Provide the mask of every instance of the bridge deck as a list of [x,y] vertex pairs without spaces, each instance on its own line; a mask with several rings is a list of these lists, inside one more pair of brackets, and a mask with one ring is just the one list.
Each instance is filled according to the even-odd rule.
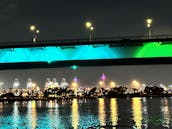
[[33,68],[37,68],[60,67],[65,67],[74,65],[85,66],[92,66],[125,65],[162,64],[172,64],[172,38],[169,36],[165,37],[163,36],[157,38],[153,37],[152,36],[150,40],[145,37],[138,39],[138,37],[129,37],[121,39],[115,39],[111,38],[103,39],[104,38],[99,39],[95,39],[91,42],[84,40],[59,40],[39,41],[35,44],[32,42],[22,42],[4,43],[0,44],[0,69],[14,69]]

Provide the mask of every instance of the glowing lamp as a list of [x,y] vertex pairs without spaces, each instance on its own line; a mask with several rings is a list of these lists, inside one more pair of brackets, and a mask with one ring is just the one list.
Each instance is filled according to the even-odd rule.
[[90,22],[86,22],[85,26],[86,24],[86,28],[90,28],[92,25],[92,23]]
[[31,25],[30,28],[31,31],[34,31],[36,27],[33,25]]
[[149,17],[146,21],[147,24],[152,24],[152,19],[150,18]]

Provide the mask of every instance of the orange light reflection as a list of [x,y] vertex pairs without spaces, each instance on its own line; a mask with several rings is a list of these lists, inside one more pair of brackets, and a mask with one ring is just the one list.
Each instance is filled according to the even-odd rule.
[[118,117],[118,111],[117,102],[116,98],[111,98],[110,105],[111,115],[112,125],[117,125]]
[[135,124],[137,127],[137,129],[141,129],[142,123],[142,105],[141,98],[132,98],[132,106],[133,114],[133,118],[135,122]]
[[99,115],[100,126],[101,125],[105,125],[106,124],[105,121],[105,114],[106,116],[105,111],[104,99],[103,98],[99,98],[98,100],[99,104],[98,106],[99,110],[98,109]]
[[30,127],[31,125],[31,129],[35,129],[37,125],[37,115],[36,106],[36,102],[34,101],[29,101],[28,104],[28,114],[27,112],[28,116],[29,123],[31,123]]
[[77,99],[73,99],[72,104],[72,123],[73,129],[78,129],[79,119],[78,105],[78,100]]

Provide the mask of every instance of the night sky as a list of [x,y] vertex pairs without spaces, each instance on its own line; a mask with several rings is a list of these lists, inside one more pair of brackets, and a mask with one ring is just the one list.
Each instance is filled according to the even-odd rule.
[[22,0],[1,0],[0,3],[0,42],[31,40],[32,36],[31,32],[29,30],[29,26],[32,24],[36,25],[40,32],[39,40],[64,39],[69,39],[88,38],[88,31],[85,27],[85,23],[87,20],[91,21],[94,25],[94,37],[98,38],[109,37],[127,36],[146,35],[147,31],[145,21],[149,17],[153,18],[152,31],[153,34],[172,34],[172,24],[171,9],[172,1],[170,0],[163,1],[157,0],[141,0],[143,1],[135,0],[98,0],[85,0],[87,1],[76,0],[72,1],[68,0],[28,0],[30,1]]
[[[88,0],[84,1],[78,0],[28,0],[0,0],[0,42],[17,41],[32,41],[32,34],[29,30],[29,25],[35,24],[40,31],[39,40],[69,39],[88,38],[88,31],[85,27],[85,21],[91,21],[94,26],[93,38],[98,38],[109,37],[128,36],[147,35],[147,30],[145,20],[149,17],[153,18],[152,30],[152,34],[172,35],[172,19],[171,15],[172,9],[171,10],[172,1],[170,0],[163,1],[157,0],[141,0],[143,1],[135,0]],[[75,71],[69,68],[43,69],[14,70],[4,70],[0,71],[0,81],[3,81],[5,87],[11,87],[14,78],[18,77],[22,85],[24,88],[28,77],[30,77],[41,86],[43,86],[46,78],[49,77],[56,77],[59,82],[62,77],[66,77],[69,83],[76,74],[83,84],[88,85],[94,85],[99,80],[102,73],[104,73],[108,76],[110,80],[115,80],[119,84],[128,84],[133,79],[138,79],[139,81],[151,84],[158,84],[163,83],[168,84],[172,83],[171,75],[172,71],[172,65],[142,65],[140,66],[124,66],[102,67],[94,67],[80,68]]]

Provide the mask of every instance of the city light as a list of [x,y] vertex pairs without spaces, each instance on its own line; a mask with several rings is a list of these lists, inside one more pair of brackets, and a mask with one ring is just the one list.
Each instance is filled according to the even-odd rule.
[[104,73],[101,75],[101,79],[104,83],[106,79],[106,75]]
[[36,83],[32,83],[32,87],[34,88],[38,85]]
[[116,85],[117,84],[113,81],[111,81],[110,84],[110,88],[114,88]]
[[75,88],[77,87],[77,83],[76,82],[72,82],[72,87]]
[[139,81],[135,80],[133,80],[131,84],[131,88],[133,88],[139,90],[141,89],[141,83]]
[[103,81],[99,81],[100,88],[101,87],[102,87],[104,83]]
[[137,86],[139,85],[139,82],[137,80],[133,80],[132,83]]

